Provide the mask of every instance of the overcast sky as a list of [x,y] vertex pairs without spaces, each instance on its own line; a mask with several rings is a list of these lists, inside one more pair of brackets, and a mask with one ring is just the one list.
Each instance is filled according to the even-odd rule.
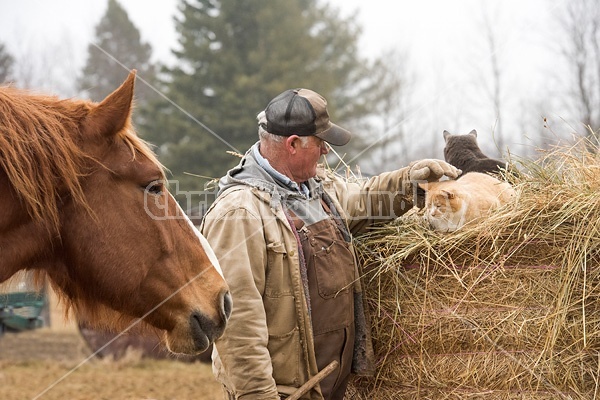
[[[515,144],[524,143],[529,130],[541,125],[541,116],[533,114],[528,118],[523,104],[553,82],[545,77],[545,72],[556,67],[551,60],[556,54],[550,28],[551,14],[568,0],[347,0],[328,0],[329,4],[339,8],[343,16],[358,11],[358,20],[363,29],[359,47],[365,56],[374,57],[391,48],[401,49],[409,56],[407,63],[418,86],[405,130],[411,128],[410,120],[428,120],[427,134],[437,141],[444,129],[458,133],[466,133],[475,128],[479,132],[483,147],[492,148],[491,138],[496,119],[483,89],[492,54],[484,39],[485,15],[493,24],[499,41],[495,55],[501,60],[505,88],[503,130],[513,130],[511,142]],[[86,55],[86,48],[93,36],[93,30],[106,9],[106,0],[0,0],[0,39],[17,58],[63,46],[65,53],[57,55],[72,60],[68,66],[48,73],[56,81],[64,83],[80,70]],[[165,62],[171,59],[170,50],[177,42],[172,19],[177,1],[120,0],[135,25],[140,29],[143,39],[153,46],[155,59]],[[415,137],[422,138],[424,133],[418,132]]]

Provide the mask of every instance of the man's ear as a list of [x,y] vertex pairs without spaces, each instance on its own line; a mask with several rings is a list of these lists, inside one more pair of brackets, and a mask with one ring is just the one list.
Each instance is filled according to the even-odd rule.
[[297,135],[291,135],[285,139],[285,146],[287,151],[291,154],[296,154],[297,150],[301,144],[300,139]]

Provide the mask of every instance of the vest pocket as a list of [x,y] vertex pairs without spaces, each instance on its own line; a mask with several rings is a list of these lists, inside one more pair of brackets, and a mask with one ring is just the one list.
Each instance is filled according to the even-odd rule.
[[352,284],[355,279],[354,257],[348,243],[343,240],[319,237],[314,238],[319,242],[315,249],[315,273],[320,296],[326,299],[332,298],[342,292],[346,292],[352,289]]

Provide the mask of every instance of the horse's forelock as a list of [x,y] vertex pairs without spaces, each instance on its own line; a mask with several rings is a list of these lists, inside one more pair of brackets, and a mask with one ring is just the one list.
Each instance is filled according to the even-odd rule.
[[12,186],[24,203],[31,217],[39,221],[46,221],[53,230],[57,230],[59,221],[58,212],[59,187],[66,189],[75,200],[84,201],[83,192],[79,182],[83,152],[75,142],[73,133],[79,126],[78,116],[83,112],[82,104],[63,100],[49,96],[32,95],[12,88],[0,88],[0,113],[2,117],[2,135],[0,135],[0,166],[8,177]]
[[162,179],[166,178],[164,173],[165,168],[160,162],[151,148],[150,144],[137,136],[137,135],[131,126],[127,126],[126,128],[119,132],[118,137],[124,141],[129,147],[132,153],[132,157],[134,160],[138,153],[157,166],[163,173]]
[[[33,219],[47,224],[50,230],[57,232],[59,228],[59,188],[63,189],[78,203],[87,206],[80,182],[84,160],[90,156],[85,154],[78,143],[82,121],[93,106],[92,102],[80,100],[62,100],[52,96],[31,95],[23,91],[12,88],[0,88],[0,115],[2,115],[2,131],[0,137],[0,166],[8,177],[12,186],[24,203],[28,212]],[[132,157],[140,154],[165,171],[147,143],[136,135],[129,124],[115,136],[127,144],[132,152]]]

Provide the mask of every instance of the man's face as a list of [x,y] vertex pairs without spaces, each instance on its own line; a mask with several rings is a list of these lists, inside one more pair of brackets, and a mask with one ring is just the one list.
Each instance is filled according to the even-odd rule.
[[309,136],[306,147],[302,146],[300,140],[298,143],[297,153],[293,158],[291,165],[294,181],[299,182],[303,182],[311,178],[316,176],[317,164],[322,155],[326,155],[329,151],[326,142],[321,139],[314,136]]

